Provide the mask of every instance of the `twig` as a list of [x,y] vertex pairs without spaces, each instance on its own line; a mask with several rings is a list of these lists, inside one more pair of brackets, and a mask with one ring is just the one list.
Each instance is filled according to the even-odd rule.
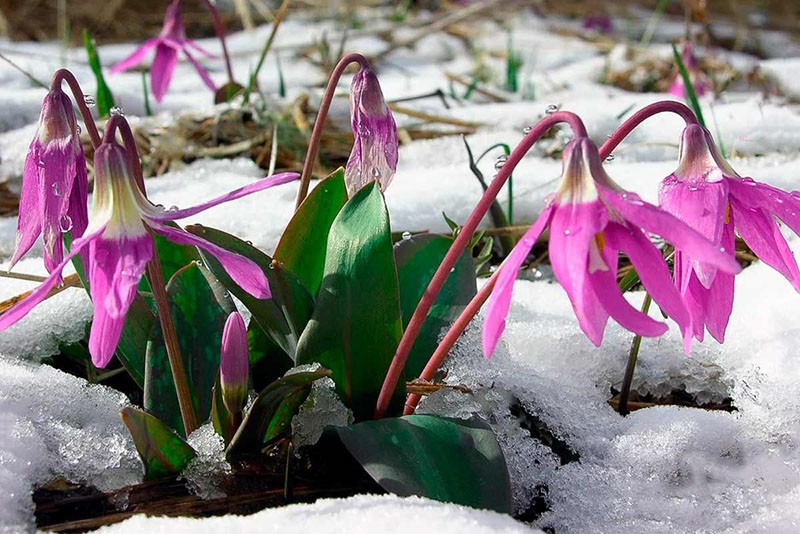
[[[64,286],[54,288],[44,297],[43,301],[71,287],[78,287],[82,285],[77,274],[73,274],[63,278]],[[26,292],[12,297],[4,301],[0,302],[0,314],[4,313],[19,302],[28,297],[32,291],[28,291]]]

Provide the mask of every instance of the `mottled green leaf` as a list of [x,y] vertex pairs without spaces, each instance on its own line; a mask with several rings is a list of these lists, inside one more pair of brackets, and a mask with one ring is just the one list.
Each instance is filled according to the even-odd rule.
[[337,392],[345,404],[352,409],[357,420],[371,417],[386,373],[402,333],[397,275],[392,248],[388,214],[382,194],[374,182],[364,187],[349,200],[333,222],[328,240],[324,274],[312,319],[301,336],[297,351],[297,364],[318,362],[331,371]]
[[284,268],[296,275],[312,295],[316,295],[322,281],[329,231],[334,219],[347,201],[347,194],[344,182],[344,172],[341,168],[322,181],[313,189],[289,222],[275,251],[274,258],[282,264]]
[[120,412],[121,419],[129,430],[144,467],[146,480],[156,480],[180,473],[197,454],[194,450],[170,428],[154,416],[134,407],[125,407]]
[[330,427],[329,432],[336,432],[346,448],[376,482],[388,491],[404,497],[412,495],[505,513],[511,513],[511,496],[508,470],[504,457],[494,434],[487,424],[476,418],[466,420],[447,418],[431,415],[413,415],[402,417],[368,421],[345,427]]

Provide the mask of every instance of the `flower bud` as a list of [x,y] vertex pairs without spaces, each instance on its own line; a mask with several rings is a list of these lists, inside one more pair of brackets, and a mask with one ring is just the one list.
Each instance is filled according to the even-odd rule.
[[233,312],[229,316],[224,327],[222,338],[220,370],[220,382],[223,401],[227,409],[232,413],[238,413],[242,411],[247,397],[248,387],[249,357],[247,333],[243,318],[238,312]]

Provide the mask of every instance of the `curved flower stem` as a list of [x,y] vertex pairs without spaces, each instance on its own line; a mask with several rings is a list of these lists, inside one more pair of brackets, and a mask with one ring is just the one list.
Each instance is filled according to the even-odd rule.
[[531,147],[551,128],[562,121],[568,123],[576,137],[587,137],[586,129],[578,116],[572,113],[561,111],[545,117],[530,130],[510,154],[506,162],[495,177],[460,231],[434,275],[418,304],[403,334],[389,368],[379,395],[375,412],[375,418],[382,418],[385,414],[410,352],[430,309],[459,257],[466,247],[473,234],[514,169]]
[[[419,377],[422,380],[431,381],[451,349],[490,295],[495,285],[500,270],[498,268],[468,304],[450,328],[428,361]],[[421,398],[420,394],[409,394],[406,400],[403,415],[409,415],[413,414]]]
[[209,0],[204,0],[207,6],[211,15],[214,28],[221,45],[222,50],[229,82],[234,85],[234,80],[229,52],[227,48],[225,31],[220,18],[213,1]]
[[656,114],[666,112],[674,113],[683,118],[687,125],[692,124],[698,124],[697,118],[692,110],[687,106],[679,102],[669,100],[654,103],[644,107],[633,115],[620,125],[617,129],[599,149],[599,153],[601,160],[605,160],[618,145],[640,124],[648,118]]
[[[157,251],[147,266],[147,273],[156,306],[177,395],[182,419],[187,437],[199,427],[191,398],[186,370],[185,369],[166,291],[163,273]],[[143,194],[146,194],[142,170],[133,134],[126,120],[120,115],[113,115],[107,124],[104,140],[109,141],[114,139],[115,130],[119,130],[134,173],[134,177]],[[146,226],[151,235],[152,231]]]
[[296,205],[297,210],[307,195],[312,171],[316,159],[325,119],[328,113],[338,81],[349,63],[358,62],[361,68],[369,68],[369,63],[363,55],[358,53],[350,53],[341,58],[330,75],[318,112],[310,138],[301,176]]
[[77,80],[71,71],[67,69],[59,69],[54,74],[52,78],[50,88],[51,90],[60,89],[62,82],[66,81],[69,86],[75,100],[77,107],[80,112],[88,134],[90,137],[93,147],[96,148],[100,145],[101,139],[99,134],[91,112],[86,103],[84,94]]

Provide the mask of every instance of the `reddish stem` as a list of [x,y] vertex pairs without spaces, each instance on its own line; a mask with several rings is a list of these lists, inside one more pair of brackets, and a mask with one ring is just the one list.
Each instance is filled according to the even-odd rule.
[[[163,272],[157,252],[147,266],[147,273],[157,310],[163,337],[171,369],[185,431],[187,437],[199,427],[188,383],[188,376],[183,361],[166,290]],[[128,123],[122,115],[113,115],[107,123],[103,141],[112,142],[115,138],[115,132],[119,130],[130,163],[133,169],[134,179],[144,195],[146,195],[143,174],[134,136]],[[145,226],[152,235],[152,231],[146,224]]]
[[698,120],[692,110],[687,106],[679,102],[669,100],[654,103],[644,107],[622,123],[606,142],[600,147],[599,152],[601,160],[606,159],[611,153],[622,141],[626,137],[641,123],[648,118],[656,114],[666,112],[674,113],[683,118],[687,125],[694,124],[698,124]]
[[207,6],[211,15],[214,28],[221,45],[222,50],[229,82],[229,83],[234,84],[234,80],[231,62],[227,47],[225,31],[221,20],[212,0],[204,0]]
[[318,151],[325,119],[328,113],[339,80],[349,63],[358,62],[361,68],[370,68],[369,63],[365,57],[358,53],[350,53],[341,58],[331,73],[319,108],[310,139],[301,175],[299,189],[296,201],[296,209],[298,209],[307,195],[312,171]]
[[54,74],[51,81],[50,90],[60,89],[63,81],[66,81],[72,93],[78,109],[82,116],[86,128],[91,140],[92,144],[95,149],[100,145],[101,139],[90,110],[86,104],[84,94],[77,80],[71,71],[64,69],[59,69]]
[[[493,289],[500,271],[499,267],[468,304],[448,331],[427,363],[419,377],[421,380],[428,381],[432,380],[452,347],[456,342],[490,295]],[[413,414],[421,398],[420,394],[410,394],[407,398],[403,415],[409,415]]]
[[536,124],[511,153],[506,162],[495,177],[460,231],[434,275],[413,314],[404,332],[389,368],[379,395],[375,412],[375,419],[384,417],[393,393],[403,370],[410,351],[418,335],[430,309],[459,257],[466,247],[478,226],[514,169],[531,147],[551,128],[562,121],[568,123],[576,137],[587,137],[586,130],[580,118],[573,113],[563,111],[549,115]]

